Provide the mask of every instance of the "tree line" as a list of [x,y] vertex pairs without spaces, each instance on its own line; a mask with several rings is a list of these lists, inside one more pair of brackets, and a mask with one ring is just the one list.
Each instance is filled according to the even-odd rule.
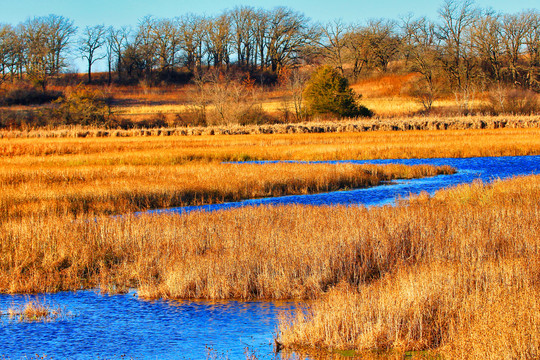
[[302,13],[286,7],[280,7],[268,10],[244,6],[225,11],[215,17],[187,14],[174,18],[143,17],[135,27],[117,27],[101,25],[89,26],[79,31],[71,19],[56,15],[32,18],[18,25],[0,24],[0,76],[2,80],[25,77],[44,87],[49,79],[66,70],[68,56],[76,54],[87,61],[88,83],[92,81],[92,67],[98,59],[108,63],[109,81],[150,80],[174,79],[180,70],[197,75],[210,68],[227,70],[232,67],[246,71],[265,71],[276,73],[299,64],[330,64],[347,77],[354,78],[374,72],[387,72],[391,63],[396,61],[422,76],[417,85],[418,96],[424,97],[427,107],[443,85],[452,89],[466,102],[470,93],[480,86],[503,84],[536,90],[540,90],[540,13],[533,9],[514,14],[502,14],[476,7],[472,0],[444,0],[435,19],[407,17],[400,20],[376,19],[363,24],[348,24],[338,20],[326,24],[314,23]]

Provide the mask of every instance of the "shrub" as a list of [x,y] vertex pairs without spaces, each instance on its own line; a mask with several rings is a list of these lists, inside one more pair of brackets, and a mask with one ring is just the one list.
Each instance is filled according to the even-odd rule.
[[484,111],[488,113],[496,115],[501,114],[518,114],[529,115],[540,111],[540,104],[536,93],[530,90],[503,88],[497,88],[494,90],[490,91],[486,107]]
[[52,125],[50,119],[50,112],[48,109],[40,110],[12,110],[2,109],[0,112],[0,129],[19,129],[24,130],[45,127],[48,125]]
[[359,98],[349,86],[347,79],[341,75],[338,71],[329,66],[323,66],[314,73],[308,82],[304,94],[308,109],[313,115],[331,115],[341,117],[369,117],[373,115],[372,111],[363,106],[357,104],[356,99]]
[[273,124],[280,123],[280,120],[263,110],[261,106],[255,106],[250,108],[249,108],[241,113],[238,120],[240,125],[254,125],[269,124]]
[[79,86],[66,92],[66,95],[58,99],[59,106],[57,110],[57,116],[63,124],[70,125],[74,124],[88,126],[99,126],[106,125],[110,112],[104,96],[101,92],[87,88],[83,86]]
[[207,126],[206,119],[206,111],[202,108],[194,107],[190,108],[186,111],[176,114],[174,121],[175,126]]

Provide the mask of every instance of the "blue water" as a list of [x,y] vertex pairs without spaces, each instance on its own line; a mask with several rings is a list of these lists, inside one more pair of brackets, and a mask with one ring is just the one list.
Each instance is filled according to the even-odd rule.
[[[40,295],[40,301],[65,309],[67,315],[51,322],[18,322],[5,317],[0,320],[0,358],[17,359],[39,355],[55,359],[118,359],[123,358],[146,359],[244,359],[246,348],[260,359],[274,359],[272,349],[278,311],[291,311],[296,305],[291,302],[240,302],[146,301],[138,299],[135,293],[110,296],[91,291],[79,291]],[[0,310],[5,311],[9,308],[27,302],[29,297],[0,295]]]
[[[449,165],[458,170],[457,174],[451,175],[443,175],[429,178],[395,181],[391,184],[369,188],[308,195],[298,195],[246,200],[237,202],[210,205],[181,207],[149,211],[148,213],[174,212],[181,213],[192,211],[209,211],[242,207],[246,206],[300,204],[311,205],[342,205],[361,204],[370,206],[377,205],[391,204],[399,197],[405,197],[425,191],[431,194],[443,188],[471,182],[478,180],[489,182],[495,179],[502,179],[514,176],[536,174],[540,173],[540,156],[518,156],[514,157],[447,158],[421,159],[402,159],[357,161],[353,160],[309,162],[313,163],[342,163],[365,164],[394,164],[417,165],[421,164],[438,165]],[[275,163],[276,161],[257,161],[246,163],[255,164]]]
[[[82,291],[40,295],[41,299],[64,308],[72,315],[50,323],[22,323],[0,318],[0,358],[16,359],[47,355],[49,359],[118,359],[122,358],[151,359],[246,359],[245,348],[260,359],[274,359],[272,343],[277,323],[277,314],[281,311],[292,311],[297,305],[291,302],[200,302],[146,301],[137,298],[134,293],[113,296],[101,295],[92,291]],[[403,197],[423,191],[431,193],[445,187],[471,182],[477,179],[488,182],[499,178],[540,173],[540,156],[487,158],[344,161],[340,162],[378,164],[397,163],[411,165],[419,164],[450,165],[458,170],[457,174],[415,180],[397,181],[393,184],[370,188],[321,194],[249,200],[226,204],[158,210],[153,212],[184,212],[198,210],[210,211],[251,205],[306,204],[351,204],[378,205],[391,203],[399,196]],[[0,311],[5,311],[14,305],[23,303],[28,299],[23,296],[0,295]]]

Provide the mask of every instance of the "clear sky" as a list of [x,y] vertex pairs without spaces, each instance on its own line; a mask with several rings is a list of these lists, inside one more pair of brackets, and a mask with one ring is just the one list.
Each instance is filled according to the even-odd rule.
[[[275,0],[224,0],[220,1],[212,0],[0,0],[0,23],[7,23],[15,25],[30,18],[52,14],[61,15],[73,20],[76,26],[81,29],[85,26],[103,24],[109,26],[137,25],[139,19],[147,15],[170,18],[189,13],[204,15],[216,15],[224,10],[233,8],[239,5],[247,5],[255,7],[268,9],[278,6],[286,6],[303,13],[314,21],[324,23],[337,19],[341,19],[347,23],[362,23],[369,19],[376,18],[398,19],[411,13],[415,16],[425,16],[435,19],[443,0],[297,0],[293,1]],[[540,0],[476,0],[476,4],[482,8],[491,8],[497,12],[512,13],[527,9],[540,9]],[[80,67],[80,62],[75,59],[75,67]]]
[[[0,0],[2,4],[0,10],[0,23],[8,23],[15,24],[22,22],[31,17],[53,14],[62,15],[74,20],[76,26],[82,28],[87,25],[103,24],[108,25],[136,25],[139,19],[146,15],[153,15],[157,17],[174,17],[190,12],[198,14],[214,15],[225,9],[229,9],[239,5],[250,5],[254,7],[271,8],[278,6],[286,6],[301,12],[315,21],[325,22],[340,18],[347,22],[361,22],[371,18],[383,18],[398,19],[402,16],[412,13],[417,16],[427,16],[434,19],[443,0],[298,0],[294,1],[272,0],[257,0],[253,1],[239,0],[128,0]],[[512,13],[527,9],[540,8],[540,0],[476,0],[477,5],[484,8],[490,7],[497,11],[505,13]]]

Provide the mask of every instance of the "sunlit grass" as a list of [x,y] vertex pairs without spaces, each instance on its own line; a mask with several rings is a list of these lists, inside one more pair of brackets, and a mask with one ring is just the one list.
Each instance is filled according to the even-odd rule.
[[400,178],[411,178],[454,173],[453,169],[447,167],[391,165],[385,166],[343,164],[338,165],[281,163],[260,165],[205,163],[189,163],[184,165],[132,165],[49,167],[40,168],[35,166],[3,168],[0,172],[0,215],[4,218],[45,214],[59,214],[75,216],[79,214],[123,214],[135,211],[162,208],[220,203],[254,198],[309,194],[355,188],[362,188],[377,185],[384,181]]
[[[59,164],[63,166],[100,164],[104,165],[141,164],[177,164],[197,160],[211,161],[260,160],[321,160],[456,157],[523,155],[540,154],[540,128],[520,129],[503,128],[503,129],[429,131],[378,131],[353,133],[341,132],[337,133],[228,135],[122,137],[100,138],[0,138],[0,163],[15,166],[30,164]],[[343,124],[344,130],[348,124]]]
[[[477,183],[441,191],[431,198],[425,195],[401,203],[399,207],[413,212],[408,216],[409,225],[403,228],[400,221],[391,216],[388,224],[394,237],[392,250],[383,257],[395,252],[399,255],[393,265],[383,270],[379,267],[368,281],[352,282],[345,279],[306,311],[298,313],[295,318],[282,318],[280,340],[286,347],[297,348],[354,350],[360,354],[376,349],[383,351],[393,350],[402,353],[412,350],[436,351],[442,358],[481,359],[515,358],[530,359],[537,358],[540,341],[540,286],[539,282],[540,264],[538,260],[540,176],[533,176],[496,182],[492,185]],[[387,215],[395,210],[386,209]]]
[[14,305],[5,311],[1,311],[0,315],[6,316],[9,320],[23,322],[47,322],[54,321],[60,318],[62,318],[68,315],[65,309],[50,304],[43,300],[37,299],[28,299],[25,303],[18,305]]

